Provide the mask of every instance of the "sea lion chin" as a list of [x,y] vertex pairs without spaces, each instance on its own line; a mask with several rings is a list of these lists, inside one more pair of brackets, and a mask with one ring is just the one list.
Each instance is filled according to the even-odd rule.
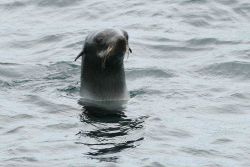
[[79,103],[88,106],[92,106],[112,110],[123,108],[124,104],[126,104],[129,99],[129,95],[127,89],[126,82],[125,78],[124,65],[123,61],[126,53],[132,53],[132,51],[129,47],[128,41],[129,37],[127,32],[123,30],[111,29],[103,29],[105,30],[96,31],[91,33],[86,37],[83,48],[79,55],[75,58],[75,62],[78,58],[82,57],[81,70],[81,83],[80,94],[81,98]]

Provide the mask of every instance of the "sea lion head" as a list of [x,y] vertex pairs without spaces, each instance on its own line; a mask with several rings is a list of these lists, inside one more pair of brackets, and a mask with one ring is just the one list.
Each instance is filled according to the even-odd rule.
[[113,63],[117,63],[116,64],[123,61],[125,53],[132,53],[132,51],[129,47],[128,42],[129,37],[127,32],[123,30],[109,29],[104,29],[106,30],[98,31],[88,36],[87,35],[85,42],[83,51],[76,57],[75,62],[79,57],[84,56],[84,54],[91,54],[93,59],[100,59],[102,68],[105,68],[107,62],[112,64]]

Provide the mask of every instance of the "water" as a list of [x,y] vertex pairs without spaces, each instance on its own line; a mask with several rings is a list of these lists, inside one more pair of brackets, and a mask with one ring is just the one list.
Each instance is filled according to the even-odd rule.
[[[167,166],[176,167],[205,167],[250,166],[250,110],[250,13],[250,2],[246,0],[182,0],[178,1],[164,0],[151,1],[147,0],[120,1],[57,0],[0,0],[0,37],[0,88],[0,166],[65,166],[70,167],[91,166],[124,167],[130,166],[157,167]],[[108,27],[123,28],[130,34],[130,46],[134,52],[125,61],[127,83],[131,98],[123,115],[109,117],[94,115],[77,103],[79,99],[80,79],[80,61],[74,62],[74,58],[81,50],[84,38],[91,31]]]

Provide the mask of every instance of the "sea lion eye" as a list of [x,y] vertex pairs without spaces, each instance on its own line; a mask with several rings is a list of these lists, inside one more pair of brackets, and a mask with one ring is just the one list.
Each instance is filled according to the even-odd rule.
[[102,43],[104,38],[102,37],[104,36],[97,36],[95,39],[95,41],[99,44],[101,44]]

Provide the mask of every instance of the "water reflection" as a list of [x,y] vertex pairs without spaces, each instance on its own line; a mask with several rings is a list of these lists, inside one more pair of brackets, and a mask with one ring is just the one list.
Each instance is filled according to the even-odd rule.
[[144,121],[145,121],[146,117],[132,118],[127,117],[124,112],[120,111],[114,112],[107,114],[107,111],[100,109],[92,107],[83,107],[83,111],[80,116],[80,120],[84,125],[77,135],[81,138],[76,144],[82,144],[88,146],[90,149],[90,151],[84,154],[90,158],[95,159],[102,161],[114,162],[119,158],[117,153],[130,148],[134,148],[139,145],[142,140],[144,139],[142,130]]

